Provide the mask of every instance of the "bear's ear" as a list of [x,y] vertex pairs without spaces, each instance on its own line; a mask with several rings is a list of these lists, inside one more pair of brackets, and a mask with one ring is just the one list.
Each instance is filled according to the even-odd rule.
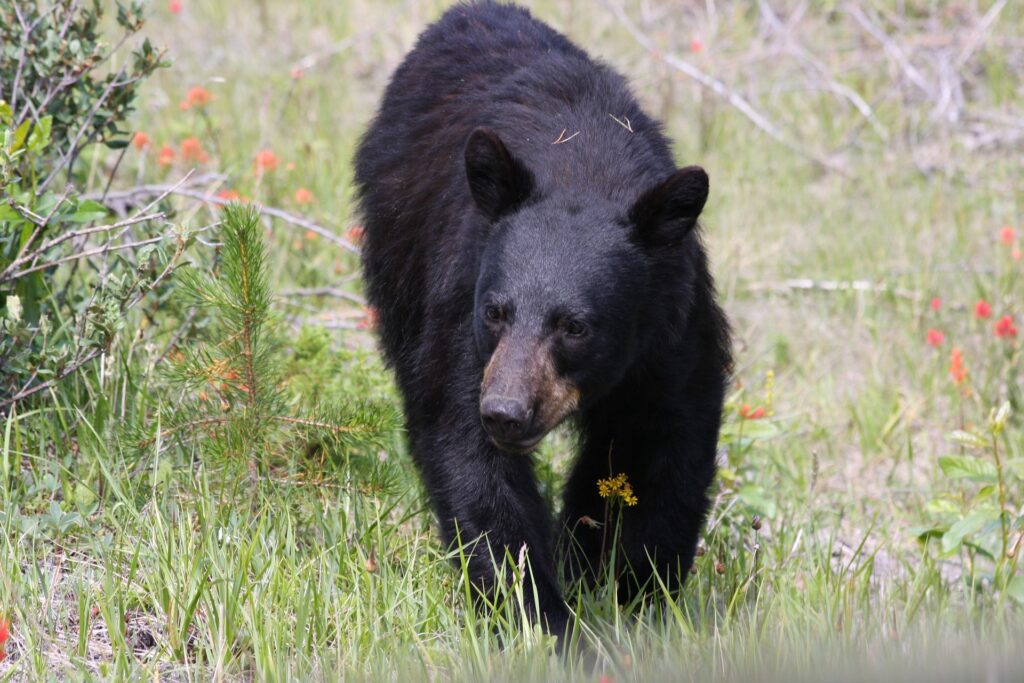
[[662,246],[679,242],[693,229],[708,197],[709,181],[707,173],[700,167],[690,166],[678,170],[662,182],[646,190],[634,204],[629,214],[639,240],[653,246]]
[[487,217],[493,221],[505,213],[513,209],[527,199],[533,187],[533,177],[529,170],[510,153],[496,133],[486,128],[476,128],[469,137],[465,149],[465,167],[470,190],[476,204]]

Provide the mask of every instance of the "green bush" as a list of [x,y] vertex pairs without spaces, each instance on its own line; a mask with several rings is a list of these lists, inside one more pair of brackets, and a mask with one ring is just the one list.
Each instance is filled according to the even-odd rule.
[[[98,0],[85,8],[70,0],[52,3],[0,1],[0,95],[10,98],[0,102],[0,330],[0,415],[15,402],[33,395],[101,355],[126,325],[126,312],[166,277],[186,242],[182,237],[171,250],[155,232],[162,227],[163,212],[149,207],[121,220],[103,223],[110,213],[101,201],[81,198],[76,186],[84,181],[77,162],[100,142],[106,149],[124,149],[130,140],[123,124],[132,110],[138,87],[163,63],[161,54],[146,39],[122,67],[111,67],[111,56],[144,26],[140,3],[118,4],[116,22],[122,34],[114,49],[102,43],[99,26],[104,12]],[[117,164],[103,182],[110,187]]]

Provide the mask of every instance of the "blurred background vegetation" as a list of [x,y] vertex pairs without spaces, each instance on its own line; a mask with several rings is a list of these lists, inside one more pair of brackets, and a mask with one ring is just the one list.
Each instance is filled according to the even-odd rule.
[[[640,100],[667,125],[680,164],[700,163],[713,179],[703,225],[722,299],[735,327],[737,367],[723,434],[716,503],[689,586],[680,600],[618,607],[612,590],[570,597],[584,624],[582,654],[561,661],[543,636],[515,627],[516,588],[489,622],[467,610],[465,582],[431,532],[429,510],[403,446],[396,393],[377,355],[358,272],[359,223],[351,187],[351,156],[391,72],[425,26],[451,3],[426,0],[298,2],[0,0],[0,591],[0,675],[21,679],[124,677],[221,678],[712,679],[939,676],[1013,681],[1020,676],[1024,597],[1024,456],[1021,337],[1024,309],[1024,5],[1006,0],[537,0],[522,4],[629,77]],[[572,450],[572,434],[550,436],[536,458],[546,494],[553,505]]]

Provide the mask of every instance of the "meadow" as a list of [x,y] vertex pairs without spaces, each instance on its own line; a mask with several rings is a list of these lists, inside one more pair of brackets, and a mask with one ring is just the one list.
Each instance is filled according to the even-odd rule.
[[[679,597],[618,606],[613,588],[569,595],[582,624],[575,648],[559,656],[550,637],[516,625],[523,594],[516,585],[489,616],[473,613],[457,549],[442,548],[404,442],[397,393],[378,353],[359,275],[360,219],[353,200],[351,159],[388,78],[421,29],[452,3],[431,0],[257,1],[157,0],[100,72],[140,69],[133,110],[107,99],[94,109],[124,122],[85,139],[122,141],[50,156],[37,111],[19,139],[10,93],[29,78],[20,16],[51,2],[0,0],[6,43],[0,51],[0,131],[0,389],[0,679],[445,680],[1019,680],[1024,674],[1024,358],[1019,329],[1024,322],[1024,4],[1004,1],[532,0],[534,13],[628,76],[643,105],[664,121],[680,163],[705,166],[713,188],[701,222],[721,300],[733,326],[736,367],[727,405],[715,502],[688,585]],[[535,457],[545,494],[554,507],[574,442],[568,428],[547,438]],[[75,126],[54,115],[52,148],[76,150]],[[113,1],[96,28],[114,48],[122,31]],[[67,232],[29,263],[21,257]]]

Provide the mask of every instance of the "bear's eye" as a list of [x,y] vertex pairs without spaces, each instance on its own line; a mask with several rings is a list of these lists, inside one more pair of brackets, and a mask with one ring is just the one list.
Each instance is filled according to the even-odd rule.
[[487,321],[491,323],[497,323],[502,321],[505,316],[501,307],[496,305],[487,305],[484,310],[484,316]]
[[582,337],[586,332],[586,326],[577,320],[571,319],[563,320],[562,329],[566,335],[572,337]]

